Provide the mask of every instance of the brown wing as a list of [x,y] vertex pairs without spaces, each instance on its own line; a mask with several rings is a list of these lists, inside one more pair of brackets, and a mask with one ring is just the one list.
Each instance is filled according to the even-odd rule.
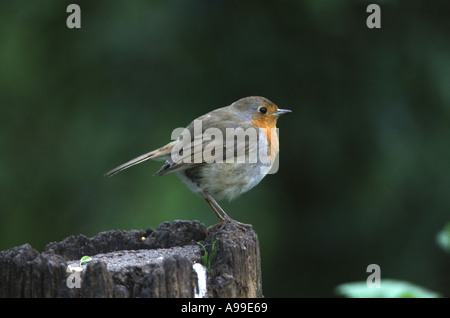
[[[227,106],[213,111],[200,117],[188,125],[185,130],[174,144],[172,150],[172,156],[155,175],[163,175],[168,173],[186,169],[200,165],[215,162],[245,162],[251,159],[257,160],[249,156],[249,154],[256,154],[258,135],[258,130],[249,125],[244,126],[240,124],[236,117],[232,115],[227,110]],[[233,129],[228,131],[227,128]]]

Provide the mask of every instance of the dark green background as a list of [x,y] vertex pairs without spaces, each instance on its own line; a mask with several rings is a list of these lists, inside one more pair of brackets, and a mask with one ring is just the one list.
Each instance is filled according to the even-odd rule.
[[[334,297],[336,284],[367,279],[366,267],[373,263],[381,266],[381,278],[403,279],[450,296],[449,256],[436,245],[435,236],[450,218],[450,3],[446,1],[222,1],[200,0],[153,1],[16,1],[0,2],[0,250],[27,243],[40,250],[49,242],[80,234],[91,236],[108,229],[142,229],[178,219],[197,219],[210,226],[218,221],[205,202],[195,195],[174,175],[153,178],[161,163],[149,162],[132,168],[112,178],[102,177],[103,173],[132,158],[169,142],[172,130],[217,107],[225,106],[248,95],[262,95],[294,113],[280,119],[280,168],[277,174],[267,176],[258,187],[223,207],[234,219],[253,224],[260,238],[263,272],[263,290],[266,297]],[[380,4],[382,29],[366,28],[366,6],[374,2]],[[76,2],[81,8],[82,29],[66,28],[67,4]]]

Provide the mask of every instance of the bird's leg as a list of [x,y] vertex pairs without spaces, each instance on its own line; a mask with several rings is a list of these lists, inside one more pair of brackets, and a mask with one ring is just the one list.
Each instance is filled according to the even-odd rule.
[[221,224],[226,220],[223,217],[217,210],[214,206],[212,202],[207,198],[205,198],[205,200],[207,203],[211,208],[219,219]]
[[[231,222],[232,220],[220,206],[217,202],[209,193],[205,191],[204,193],[207,198],[206,201],[207,199],[208,204],[212,207],[216,214],[222,222]],[[219,215],[220,213],[220,217]]]
[[234,223],[238,225],[240,227],[248,228],[252,228],[252,224],[245,224],[237,221],[228,216],[227,214],[221,207],[217,202],[208,192],[204,191],[204,193],[206,197],[205,199],[208,204],[213,210],[218,217],[220,221],[219,225],[223,225],[225,223]]

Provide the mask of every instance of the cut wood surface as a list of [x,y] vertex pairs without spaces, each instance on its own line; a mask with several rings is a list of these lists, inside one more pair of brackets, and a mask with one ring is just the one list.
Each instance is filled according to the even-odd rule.
[[[147,297],[262,297],[261,267],[258,237],[252,229],[244,229],[231,223],[220,227],[207,229],[203,224],[197,221],[175,221],[161,223],[156,229],[102,232],[91,238],[82,235],[69,237],[60,242],[49,243],[41,254],[28,244],[0,252],[0,297],[106,297],[110,298]],[[199,289],[197,271],[192,268],[195,263],[202,263],[203,248],[198,242],[203,244],[210,256],[212,243],[218,238],[215,248],[217,252],[215,261],[207,272],[207,291],[203,295]],[[90,256],[92,261],[80,265],[80,259],[84,256]]]

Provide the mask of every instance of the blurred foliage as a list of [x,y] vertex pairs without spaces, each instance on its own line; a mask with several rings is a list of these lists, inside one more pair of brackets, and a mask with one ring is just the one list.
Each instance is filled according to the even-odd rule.
[[[203,200],[191,193],[175,175],[153,178],[161,163],[149,162],[132,168],[112,178],[103,178],[103,173],[128,160],[167,143],[174,128],[183,127],[198,116],[248,95],[262,95],[294,113],[280,120],[280,170],[238,200],[221,205],[231,217],[254,225],[260,240],[263,271],[263,290],[266,297],[335,296],[333,288],[342,282],[365,280],[367,264],[379,263],[384,276],[399,278],[450,295],[449,258],[436,247],[434,236],[450,218],[450,37],[450,1],[377,1],[381,8],[381,29],[366,28],[366,6],[374,1],[341,0],[221,1],[200,0],[104,1],[9,0],[0,2],[0,194],[0,250],[27,243],[40,250],[48,243],[81,233],[90,236],[109,229],[143,229],[177,219],[198,219],[210,226],[218,221]],[[67,4],[76,2],[81,8],[82,29],[66,28]]]
[[437,244],[444,250],[447,252],[450,252],[450,223],[447,223],[443,230],[442,230],[437,234],[436,239]]
[[359,282],[343,284],[337,287],[337,293],[346,297],[359,298],[435,298],[442,297],[437,293],[407,282],[387,279],[383,279],[380,288],[368,288],[365,282]]
[[[373,271],[374,274],[369,276],[366,281],[362,282],[345,283],[338,286],[337,285],[336,292],[339,295],[352,298],[434,298],[443,297],[438,293],[419,286],[415,285],[409,282],[390,279],[381,279],[381,271],[379,267],[376,268],[368,267],[367,272]],[[450,236],[450,223],[436,235],[437,240],[436,241],[439,246],[448,252],[449,250]],[[371,280],[377,279],[378,283],[376,284]],[[375,272],[374,270],[379,271],[374,279]]]

